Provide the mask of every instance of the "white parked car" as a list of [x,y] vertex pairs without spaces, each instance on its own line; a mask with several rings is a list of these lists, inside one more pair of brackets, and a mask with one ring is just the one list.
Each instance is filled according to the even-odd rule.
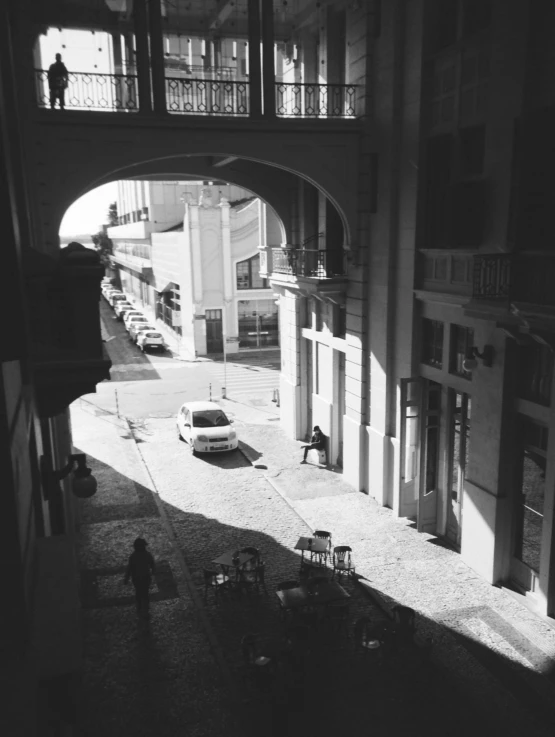
[[198,452],[213,452],[235,450],[238,446],[237,434],[223,410],[216,403],[203,401],[184,403],[177,414],[177,428],[178,438],[186,440],[193,455]]
[[147,317],[143,315],[134,315],[124,322],[127,330],[130,334],[129,337],[131,338],[132,336],[130,332],[132,326],[139,324],[149,324],[149,321]]
[[129,331],[129,335],[130,339],[136,342],[140,332],[145,330],[156,331],[156,327],[150,323],[149,324],[148,319],[143,323],[134,323],[130,326]]
[[141,314],[133,314],[129,313],[124,314],[124,323],[127,331],[129,332],[130,326],[134,323],[141,323],[145,324],[148,322],[148,318]]
[[140,349],[144,352],[150,349],[165,350],[166,346],[163,336],[156,329],[148,330],[141,329],[139,330],[136,342]]
[[123,301],[128,302],[127,298],[123,293],[119,292],[113,292],[109,295],[108,299],[109,303],[114,307],[115,307],[117,302]]
[[110,295],[114,293],[121,293],[121,291],[112,286],[105,286],[107,287],[102,287],[101,291],[104,297],[108,300]]
[[143,313],[142,313],[135,305],[131,311],[127,311],[123,316],[123,321],[127,328],[126,322],[127,323],[128,318],[135,316],[139,316],[144,317]]
[[122,319],[126,312],[135,310],[133,305],[127,301],[119,301],[115,306],[114,310],[118,319]]

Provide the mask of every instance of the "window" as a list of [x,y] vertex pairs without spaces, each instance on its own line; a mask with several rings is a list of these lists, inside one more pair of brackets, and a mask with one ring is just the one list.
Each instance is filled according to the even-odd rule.
[[535,342],[530,344],[517,346],[517,393],[519,397],[549,407],[551,400],[551,389],[554,364],[553,351],[546,345]]
[[236,282],[238,290],[249,289],[254,289],[269,288],[268,281],[260,276],[260,257],[258,254],[248,259],[237,263],[236,268]]
[[467,379],[472,379],[472,373],[463,369],[463,362],[466,356],[467,350],[474,345],[474,334],[473,329],[454,324],[451,327],[450,352],[450,373],[455,374]]
[[425,318],[422,321],[422,362],[431,366],[438,368],[442,368],[443,341],[443,323],[438,321]]
[[181,325],[177,324],[178,320],[173,318],[175,313],[179,314],[181,310],[180,301],[180,288],[178,284],[172,283],[166,291],[158,293],[158,298],[156,304],[156,317],[161,320],[180,335],[182,331]]

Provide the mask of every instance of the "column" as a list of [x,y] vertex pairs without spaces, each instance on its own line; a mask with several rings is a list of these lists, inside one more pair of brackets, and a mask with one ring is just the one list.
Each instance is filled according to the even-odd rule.
[[248,48],[249,68],[249,87],[250,109],[250,117],[259,118],[262,116],[262,87],[261,64],[260,48],[261,40],[260,11],[259,0],[248,0],[248,28],[249,44]]
[[266,119],[275,117],[275,62],[274,39],[273,14],[273,0],[262,0],[262,79],[263,101],[263,115]]
[[134,20],[136,43],[136,54],[135,59],[138,81],[139,103],[139,108],[141,113],[147,113],[152,112],[149,50],[148,27],[148,21],[146,5],[146,0],[135,0],[134,7]]
[[151,69],[154,110],[157,113],[166,113],[165,71],[161,7],[161,0],[148,0],[148,16],[150,35]]

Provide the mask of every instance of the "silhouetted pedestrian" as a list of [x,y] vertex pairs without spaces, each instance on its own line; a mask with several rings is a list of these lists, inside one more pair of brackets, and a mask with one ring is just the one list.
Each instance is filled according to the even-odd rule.
[[318,426],[314,426],[313,433],[310,444],[301,447],[304,451],[304,457],[301,463],[306,463],[308,451],[312,449],[323,450],[325,449],[325,437],[323,433]]
[[149,591],[151,580],[151,575],[155,569],[155,562],[153,557],[146,549],[148,544],[143,538],[138,538],[133,542],[134,551],[130,556],[123,583],[127,584],[131,578],[135,591],[137,613],[147,615],[149,610]]
[[65,91],[68,85],[68,71],[62,60],[61,54],[57,53],[55,57],[56,61],[50,65],[48,72],[48,80],[50,96],[50,105],[51,109],[55,108],[56,99],[58,100],[60,108],[63,110],[65,106]]

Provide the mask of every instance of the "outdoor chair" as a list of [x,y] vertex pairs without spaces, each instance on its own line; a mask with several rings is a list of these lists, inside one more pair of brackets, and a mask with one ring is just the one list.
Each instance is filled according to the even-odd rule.
[[391,649],[391,632],[387,625],[374,622],[370,616],[365,616],[358,619],[355,623],[353,628],[355,649],[363,655],[370,658],[378,665],[382,665],[385,657],[388,655]]
[[329,558],[331,563],[332,557],[332,537],[330,532],[321,530],[317,530],[313,532],[313,537],[328,540],[328,548],[326,552],[323,556]]
[[336,574],[340,575],[345,574],[348,576],[353,576],[355,572],[355,565],[352,559],[352,550],[350,546],[335,546],[333,554],[333,577],[335,578]]
[[248,562],[244,567],[243,565],[243,570],[248,570],[252,569],[256,567],[260,560],[260,550],[252,546],[248,546],[243,548],[238,552],[249,554],[254,556],[252,560]]
[[218,572],[217,570],[207,569],[203,569],[204,581],[204,596],[205,602],[207,601],[208,593],[210,589],[214,592],[214,597],[216,604],[218,600],[220,592],[228,589],[230,584],[230,578],[226,574]]
[[262,653],[254,634],[249,633],[243,636],[241,643],[241,647],[243,659],[243,672],[244,678],[252,680],[255,685],[263,688],[269,685],[275,674],[275,663],[274,659],[263,654]]
[[307,589],[312,592],[315,588],[322,584],[329,583],[330,579],[326,576],[319,575],[310,578],[307,580],[306,585]]
[[256,593],[260,593],[260,588],[262,587],[265,593],[268,594],[265,583],[265,565],[264,561],[259,561],[255,568],[244,569],[240,572],[239,585],[243,590],[249,591],[256,590]]

